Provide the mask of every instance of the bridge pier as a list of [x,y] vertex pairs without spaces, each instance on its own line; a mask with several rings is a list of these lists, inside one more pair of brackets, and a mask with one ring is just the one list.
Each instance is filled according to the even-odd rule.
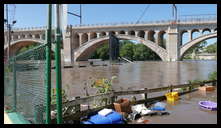
[[166,49],[168,53],[167,61],[178,61],[179,59],[179,38],[178,27],[175,25],[171,26],[168,29],[168,42],[165,44],[167,45],[166,48],[168,49]]
[[70,42],[72,42],[71,37],[72,37],[71,32],[67,32],[65,35],[65,37],[63,41],[63,53],[64,59],[63,57],[64,65],[70,65],[74,60],[73,56],[74,56],[73,52],[72,48],[73,49],[72,43]]

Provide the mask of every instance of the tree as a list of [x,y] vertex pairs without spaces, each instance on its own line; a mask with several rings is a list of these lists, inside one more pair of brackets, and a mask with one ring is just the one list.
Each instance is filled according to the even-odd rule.
[[210,53],[216,53],[217,51],[217,41],[216,43],[208,45],[205,49],[205,52]]
[[133,55],[135,61],[136,60],[141,60],[142,61],[147,59],[149,54],[148,51],[148,49],[145,45],[141,44],[136,44],[134,48],[134,57]]
[[205,47],[207,43],[207,41],[203,41],[199,43],[194,46],[187,51],[187,54],[190,54],[194,52],[199,53],[202,51],[203,51],[203,50]]
[[120,56],[123,57],[127,58],[128,59],[133,60],[134,52],[133,48],[134,50],[134,43],[126,43],[122,45],[120,49]]
[[108,60],[109,58],[109,47],[108,43],[104,43],[104,44],[100,46],[100,47],[96,49],[94,53],[92,54],[90,58],[93,59],[97,59]]
[[106,44],[103,44],[105,45],[97,50],[97,54],[99,55],[99,59],[100,58],[103,60],[108,60],[109,58],[109,46],[107,42]]

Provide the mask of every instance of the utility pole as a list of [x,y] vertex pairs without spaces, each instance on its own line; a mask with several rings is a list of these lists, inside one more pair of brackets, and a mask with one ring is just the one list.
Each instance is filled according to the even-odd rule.
[[80,3],[80,15],[70,12],[67,13],[70,14],[74,16],[76,16],[80,18],[80,26],[82,23],[82,5]]
[[80,6],[80,26],[82,23],[82,14],[81,3]]
[[9,24],[8,11],[8,4],[6,4],[6,19],[4,19],[4,22],[6,22],[6,24],[8,32],[8,50],[7,48],[8,52],[7,50],[8,54],[7,60],[8,59],[9,61],[10,57],[10,48],[11,36],[12,30],[11,32],[12,26],[17,22],[14,20],[13,19],[12,24]]
[[172,7],[172,14],[175,19],[174,20],[176,23],[177,21],[177,8],[175,4],[173,4]]

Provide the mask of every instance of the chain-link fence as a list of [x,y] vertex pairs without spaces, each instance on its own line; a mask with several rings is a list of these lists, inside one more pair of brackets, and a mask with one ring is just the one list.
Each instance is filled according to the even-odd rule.
[[14,111],[18,112],[23,115],[26,119],[32,122],[32,123],[41,124],[45,123],[46,92],[45,83],[46,85],[45,79],[46,79],[45,75],[46,67],[46,44],[43,44],[25,52],[18,55],[10,59],[4,66],[5,71],[4,78],[4,102],[8,109]]

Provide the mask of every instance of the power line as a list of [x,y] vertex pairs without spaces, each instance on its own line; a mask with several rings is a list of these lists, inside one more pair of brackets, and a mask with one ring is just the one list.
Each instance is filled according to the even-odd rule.
[[148,4],[139,18],[135,24],[139,23],[142,18],[145,14],[147,10],[150,6],[152,4]]

